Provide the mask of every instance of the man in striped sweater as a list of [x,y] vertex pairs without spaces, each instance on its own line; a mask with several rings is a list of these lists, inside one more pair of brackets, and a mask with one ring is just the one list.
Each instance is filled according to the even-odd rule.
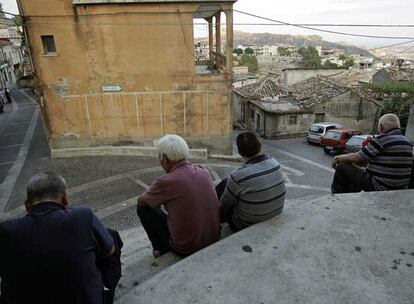
[[284,178],[280,164],[272,157],[261,153],[261,143],[255,134],[251,132],[245,132],[238,135],[237,140],[238,153],[243,157],[246,162],[243,166],[232,172],[228,179],[219,184],[216,189],[220,200],[221,222],[227,222],[234,232],[247,227],[253,224],[267,220],[280,214],[283,208],[286,194]]
[[[344,193],[364,191],[377,191],[407,189],[409,185],[413,164],[413,151],[408,139],[401,132],[399,118],[393,114],[386,114],[380,118],[378,125],[378,131],[379,135],[357,153],[348,154],[336,156],[332,162],[332,167],[336,170],[331,188],[332,193]],[[355,164],[359,164],[367,162],[366,168],[357,167]]]

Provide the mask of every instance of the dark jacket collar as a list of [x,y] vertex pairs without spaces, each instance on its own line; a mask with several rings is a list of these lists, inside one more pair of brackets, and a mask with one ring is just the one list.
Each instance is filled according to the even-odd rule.
[[256,158],[251,159],[244,164],[248,165],[246,164],[252,164],[261,162],[270,158],[270,157],[264,154],[261,154],[255,157]]
[[45,213],[46,212],[58,210],[64,210],[67,208],[66,207],[56,202],[50,201],[46,201],[35,204],[32,208],[32,209],[29,214]]
[[399,128],[394,128],[392,129],[391,129],[383,133],[384,134],[397,133],[401,133],[402,135],[401,129]]

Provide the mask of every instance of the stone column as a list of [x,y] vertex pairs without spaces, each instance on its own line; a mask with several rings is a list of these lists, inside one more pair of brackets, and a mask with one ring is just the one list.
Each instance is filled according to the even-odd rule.
[[212,17],[208,19],[209,37],[209,60],[211,61],[213,57],[214,38],[213,35],[213,19]]
[[227,56],[226,61],[227,71],[229,79],[232,79],[233,75],[233,11],[231,10],[227,10],[226,13],[226,42]]
[[221,52],[221,16],[221,12],[219,12],[215,15],[216,29],[216,50],[215,48],[216,54],[216,62],[218,66],[220,63],[219,55]]

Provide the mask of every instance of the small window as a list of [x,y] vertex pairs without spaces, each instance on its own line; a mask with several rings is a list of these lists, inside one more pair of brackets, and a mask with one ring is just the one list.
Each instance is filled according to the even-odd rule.
[[289,117],[289,125],[296,125],[297,123],[297,117],[296,115],[292,115],[290,116]]
[[47,36],[41,36],[44,49],[44,53],[47,54],[55,54],[56,52],[56,48],[54,40],[54,36],[49,35]]

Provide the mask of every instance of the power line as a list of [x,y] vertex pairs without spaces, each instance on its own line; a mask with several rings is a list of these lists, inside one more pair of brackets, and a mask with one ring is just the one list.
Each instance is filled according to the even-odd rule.
[[310,30],[315,31],[334,34],[341,35],[357,37],[369,38],[382,39],[414,39],[414,37],[406,37],[388,36],[368,35],[358,34],[348,33],[336,31],[327,30],[319,29],[307,26],[298,25],[287,22],[282,21],[269,18],[237,10],[234,10],[234,12],[261,19],[278,23],[292,26]]
[[[382,36],[376,35],[356,34],[336,31],[320,29],[304,24],[296,24],[265,17],[241,11],[237,10],[233,10],[234,12],[257,18],[273,22],[281,26],[291,26],[309,30],[340,35],[368,38],[385,39],[414,39],[414,37],[400,36]],[[399,24],[395,25],[377,24],[360,24],[362,25],[354,24],[319,24],[319,26],[328,26],[335,27],[333,26],[372,27],[414,27],[412,24],[405,25]],[[77,17],[82,17],[103,16],[114,15],[137,14],[171,14],[176,12],[152,12],[145,11],[141,12],[125,12],[94,14],[83,15],[81,14],[75,16]],[[24,16],[29,18],[38,17],[76,17],[73,15],[38,15],[34,16]],[[272,24],[264,23],[236,23],[232,25],[263,25],[267,26]],[[87,23],[91,25],[120,25],[122,24],[110,23]],[[178,14],[189,13],[194,14],[194,11],[183,11],[177,10]],[[65,24],[61,22],[57,23],[30,23],[33,24]],[[4,11],[0,11],[1,12],[15,16],[20,16],[15,14],[9,13]],[[162,24],[165,25],[184,25],[182,24]],[[124,25],[135,25],[132,23],[125,23]],[[83,24],[78,22],[70,23],[71,24]],[[217,10],[211,10],[211,12],[217,12]],[[137,25],[146,25],[144,24],[134,24]],[[150,24],[153,25],[162,25],[160,24]],[[317,24],[312,26],[318,26]]]
[[[289,23],[279,21],[282,23],[233,23],[233,25],[244,26],[304,26],[332,27],[374,27],[397,28],[414,28],[414,24],[365,24],[343,23]],[[149,13],[154,14],[170,14],[175,12],[146,11],[141,12],[131,12],[111,13],[89,14],[80,14],[76,16],[79,17],[107,16],[115,15],[136,14],[145,14]],[[75,15],[26,15],[25,17],[31,18],[38,17],[75,17]],[[0,12],[9,15],[16,16],[20,16],[20,15],[7,12],[1,10]],[[180,13],[195,13],[197,12],[191,11],[180,11]],[[217,10],[206,10],[202,12],[217,12]],[[198,23],[198,25],[205,25],[205,23]],[[241,13],[241,11],[233,10],[237,12]],[[226,25],[222,23],[221,25]]]
[[398,52],[398,54],[406,53],[407,51],[413,48],[414,48],[414,44],[413,46],[411,46],[407,48],[402,51]]
[[409,40],[411,41],[407,41],[399,43],[389,45],[385,46],[372,49],[368,50],[370,51],[373,51],[387,48],[400,45],[407,44],[414,42],[414,40]]

